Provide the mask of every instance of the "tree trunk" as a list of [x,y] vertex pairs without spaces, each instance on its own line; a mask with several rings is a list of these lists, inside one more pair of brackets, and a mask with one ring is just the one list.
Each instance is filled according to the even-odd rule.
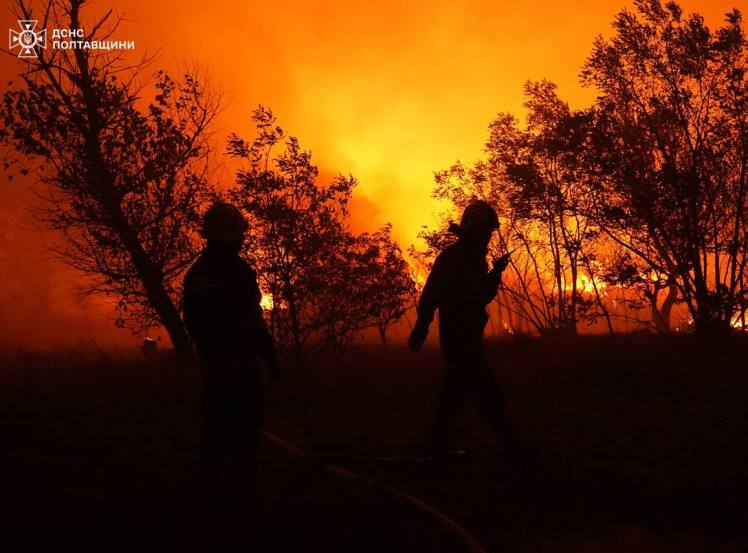
[[[101,205],[111,218],[113,228],[118,234],[130,256],[138,276],[141,281],[150,305],[155,311],[170,337],[176,351],[181,355],[191,355],[193,350],[186,329],[177,309],[165,288],[161,269],[155,265],[143,247],[135,230],[122,211],[121,198],[104,160],[100,142],[101,126],[98,111],[98,99],[94,91],[87,58],[79,49],[75,55],[81,74],[78,83],[84,99],[88,126],[82,128],[85,138],[84,149],[88,164],[87,178],[93,192]],[[80,4],[74,4],[71,9],[71,23],[73,28],[77,28]]]
[[[658,300],[661,289],[660,283],[655,283],[655,287],[652,293],[645,292],[645,296],[649,299],[650,305],[651,318],[657,332],[663,334],[669,333],[669,315],[667,321],[664,317],[663,314],[658,305]],[[665,304],[663,304],[664,309]]]
[[190,355],[192,351],[192,344],[178,310],[164,287],[163,276],[159,268],[155,266],[140,242],[135,231],[126,219],[118,204],[109,208],[113,218],[113,225],[119,234],[131,258],[146,293],[149,303],[156,313],[167,332],[177,352],[181,355]]
[[378,330],[380,338],[383,348],[386,348],[388,344],[387,340],[386,331],[386,326],[380,325],[379,324],[378,329]]
[[667,295],[660,310],[661,317],[664,328],[667,333],[670,333],[672,328],[671,323],[671,317],[672,309],[677,298],[677,288],[673,285],[669,285],[668,295]]

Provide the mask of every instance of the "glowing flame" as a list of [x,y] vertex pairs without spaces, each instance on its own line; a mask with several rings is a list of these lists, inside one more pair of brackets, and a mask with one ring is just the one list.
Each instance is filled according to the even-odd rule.
[[738,315],[735,315],[731,322],[731,326],[735,329],[744,331],[748,331],[748,326],[744,328],[740,314],[736,314]]
[[[592,278],[580,271],[577,275],[576,284],[576,289],[578,293],[585,294],[593,294],[596,287],[601,296],[605,296],[606,294],[605,290],[608,284],[596,277]],[[571,292],[573,287],[571,283],[564,284],[564,291]]]
[[271,294],[262,293],[261,302],[260,300],[260,305],[262,309],[267,311],[272,310],[274,305],[273,298]]

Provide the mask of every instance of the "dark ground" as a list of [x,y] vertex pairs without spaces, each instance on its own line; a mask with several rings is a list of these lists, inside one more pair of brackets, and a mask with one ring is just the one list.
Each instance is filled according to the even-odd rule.
[[[455,519],[490,552],[657,552],[748,551],[748,403],[748,348],[745,342],[711,343],[685,337],[624,336],[550,340],[522,339],[491,345],[490,357],[504,383],[509,409],[518,429],[539,455],[522,481],[508,467],[485,424],[471,405],[465,409],[457,427],[469,457],[443,466],[350,461],[339,464],[382,483],[416,495]],[[428,516],[393,501],[377,489],[364,489],[325,475],[315,464],[290,458],[266,442],[262,448],[259,512],[240,512],[232,516],[206,513],[199,503],[195,479],[200,432],[198,372],[163,355],[146,361],[77,354],[31,355],[8,353],[0,356],[0,548],[4,551],[66,550],[117,551],[319,551],[330,552],[461,551],[460,541]],[[291,370],[268,392],[265,428],[315,455],[418,455],[426,434],[440,374],[439,354],[433,349],[417,356],[403,350],[360,347],[339,362],[320,362],[299,374]]]

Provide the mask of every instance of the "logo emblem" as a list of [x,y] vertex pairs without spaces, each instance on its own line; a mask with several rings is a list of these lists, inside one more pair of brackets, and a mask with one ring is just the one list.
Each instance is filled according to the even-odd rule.
[[35,31],[38,20],[17,20],[21,31],[16,31],[12,29],[9,30],[9,48],[12,49],[16,47],[20,48],[18,58],[38,58],[37,54],[34,48],[38,46],[46,49],[47,42],[46,35],[46,29],[39,32]]

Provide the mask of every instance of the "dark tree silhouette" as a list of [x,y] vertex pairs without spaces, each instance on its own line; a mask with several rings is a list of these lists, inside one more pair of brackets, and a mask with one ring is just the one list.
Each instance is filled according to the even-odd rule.
[[[302,150],[296,138],[285,134],[270,109],[260,106],[252,114],[258,132],[251,143],[235,135],[230,136],[228,154],[246,161],[246,165],[237,174],[238,187],[228,196],[247,213],[251,225],[244,251],[257,270],[262,288],[272,299],[269,316],[274,335],[291,351],[297,367],[301,367],[308,356],[323,347],[330,346],[339,351],[367,327],[376,326],[384,340],[388,328],[405,313],[412,283],[406,264],[392,238],[389,224],[373,234],[353,234],[348,227],[348,203],[356,182],[352,176],[337,175],[327,186],[318,183],[318,168],[312,164],[311,153]],[[283,147],[282,151],[274,152],[275,147]]]
[[405,315],[406,311],[415,304],[417,290],[408,263],[404,258],[400,249],[391,236],[391,225],[387,224],[377,232],[367,236],[372,254],[365,267],[363,283],[363,304],[370,307],[370,321],[376,328],[383,346],[387,346],[387,332],[390,327]]
[[[238,187],[230,193],[230,198],[248,214],[251,231],[244,250],[257,269],[262,289],[272,297],[270,316],[272,330],[278,339],[290,347],[296,366],[302,366],[305,356],[321,344],[320,331],[331,324],[332,313],[321,313],[318,296],[323,294],[328,282],[335,282],[338,269],[333,262],[350,238],[344,222],[348,214],[347,205],[356,182],[354,177],[339,175],[327,187],[317,184],[318,169],[311,161],[311,154],[301,149],[297,139],[286,135],[269,109],[260,106],[251,116],[257,128],[257,137],[250,143],[233,134],[229,139],[228,154],[246,161],[247,165],[237,172]],[[278,145],[285,149],[274,156],[272,150]],[[344,301],[344,291],[340,290],[339,300]],[[335,309],[334,301],[328,309]]]
[[[434,196],[451,201],[458,212],[474,198],[484,199],[501,209],[504,227],[491,254],[499,255],[505,251],[518,248],[504,277],[504,285],[498,297],[500,316],[504,308],[509,316],[525,322],[536,332],[576,332],[578,320],[585,319],[590,323],[603,315],[612,333],[612,323],[598,287],[598,274],[601,270],[597,257],[597,229],[583,213],[587,199],[583,185],[585,173],[577,152],[584,145],[589,116],[586,112],[574,112],[556,94],[555,85],[546,81],[525,83],[525,106],[528,111],[527,125],[522,129],[513,114],[501,114],[489,125],[490,133],[485,149],[487,159],[468,167],[459,162],[447,170],[436,173]],[[451,239],[444,231],[423,233],[432,255],[441,249]]]
[[[672,333],[674,329],[672,324],[671,317],[674,306],[679,303],[677,288],[672,284],[669,275],[658,273],[624,248],[611,244],[607,257],[602,278],[607,283],[618,288],[620,292],[615,299],[617,303],[624,305],[632,312],[636,313],[648,307],[650,315],[648,319],[637,316],[617,314],[617,316],[639,324],[646,328],[665,334]],[[661,302],[661,295],[663,291],[667,292]]]
[[[146,327],[162,323],[178,352],[192,351],[178,308],[178,276],[196,254],[196,244],[190,232],[195,226],[205,198],[209,127],[218,107],[218,95],[207,92],[196,78],[187,74],[179,83],[160,70],[153,81],[154,97],[149,103],[142,96],[149,83],[142,76],[150,61],[147,56],[132,65],[114,51],[82,49],[37,49],[38,59],[30,60],[19,77],[20,82],[4,93],[0,116],[4,122],[0,137],[16,154],[4,161],[26,174],[32,166],[43,203],[38,214],[45,225],[62,233],[66,244],[57,250],[63,260],[92,277],[86,291],[116,296],[120,312],[120,324]],[[49,23],[59,28],[87,30],[84,41],[107,40],[120,23],[109,10],[103,17],[84,26],[81,19],[82,0],[48,1],[41,19],[45,27]],[[18,19],[34,19],[31,11],[22,0],[17,3]]]
[[363,330],[372,324],[371,317],[371,306],[366,304],[366,292],[369,285],[369,268],[377,262],[377,252],[366,234],[356,236],[350,233],[341,233],[336,244],[329,243],[319,250],[319,254],[323,269],[311,278],[310,295],[310,319],[316,322],[319,327],[317,346],[330,346],[339,354]]
[[[511,211],[512,239],[523,246],[535,272],[535,287],[545,311],[544,318],[551,328],[576,334],[579,318],[594,319],[599,313],[592,312],[593,304],[585,291],[597,298],[596,305],[607,320],[612,333],[612,327],[607,310],[600,298],[595,278],[597,274],[595,244],[597,230],[584,214],[587,198],[583,184],[586,176],[577,152],[585,140],[588,116],[584,111],[574,112],[557,94],[555,85],[547,81],[525,83],[524,91],[526,99],[524,105],[528,112],[525,129],[518,129],[512,116],[501,116],[491,123],[489,140],[486,145],[488,178],[498,189],[498,194]],[[550,283],[541,274],[551,275]]]
[[[698,333],[728,333],[733,325],[744,329],[748,292],[745,279],[748,262],[748,109],[748,51],[740,11],[728,12],[724,25],[712,32],[697,13],[685,17],[676,2],[637,0],[635,13],[624,9],[614,20],[615,36],[609,40],[598,38],[581,74],[582,82],[601,91],[592,108],[573,112],[548,82],[526,84],[527,125],[522,129],[512,114],[501,114],[491,124],[486,159],[468,167],[460,163],[436,174],[435,196],[451,201],[458,211],[472,198],[484,198],[502,209],[504,229],[498,249],[520,247],[511,264],[498,300],[500,307],[541,333],[549,329],[576,330],[577,320],[604,317],[612,333],[614,316],[641,322],[639,317],[609,311],[611,302],[639,311],[648,305],[652,316],[647,325],[661,332],[671,332],[673,307],[684,302]],[[428,245],[415,259],[429,258],[451,239],[445,229],[422,233]],[[615,297],[600,289],[602,284],[615,288]]]
[[748,236],[746,173],[748,168],[748,84],[745,77],[748,64],[746,43],[740,11],[728,12],[724,25],[712,32],[698,13],[685,16],[676,1],[637,0],[635,13],[625,9],[614,18],[615,35],[608,40],[598,37],[582,72],[583,83],[601,90],[596,106],[597,131],[592,136],[589,154],[597,169],[596,196],[597,220],[606,233],[672,286],[688,307],[698,333],[726,333],[737,320],[745,321]]

